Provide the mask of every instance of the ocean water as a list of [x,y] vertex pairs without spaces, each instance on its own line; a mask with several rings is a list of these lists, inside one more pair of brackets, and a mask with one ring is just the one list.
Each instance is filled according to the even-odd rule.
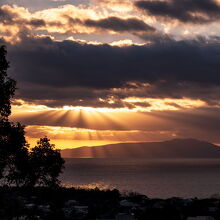
[[132,191],[144,194],[151,198],[166,198],[175,196],[179,197],[190,198],[195,197],[202,198],[220,195],[220,159],[156,159],[152,160],[146,159],[86,159],[66,159],[65,170],[61,177],[62,184],[69,187],[73,186],[78,187],[93,188],[98,187],[102,189],[110,188],[111,189],[116,188],[123,192]]

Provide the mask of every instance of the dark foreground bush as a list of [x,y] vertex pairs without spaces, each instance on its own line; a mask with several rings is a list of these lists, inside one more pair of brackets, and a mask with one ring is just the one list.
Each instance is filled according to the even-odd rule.
[[29,188],[25,187],[21,188],[11,187],[0,187],[0,220],[6,219],[9,220],[36,220],[61,220],[106,219],[112,219],[121,220],[119,219],[140,220],[144,219],[153,220],[186,220],[190,217],[201,216],[209,216],[210,220],[216,220],[220,219],[220,199],[215,198],[203,199],[199,199],[195,198],[191,199],[176,198],[162,199],[150,199],[146,196],[135,193],[122,194],[117,190],[82,189],[60,187],[60,188],[33,187]]

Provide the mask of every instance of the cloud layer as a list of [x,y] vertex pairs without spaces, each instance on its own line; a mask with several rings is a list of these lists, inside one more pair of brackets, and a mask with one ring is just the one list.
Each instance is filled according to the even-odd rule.
[[[104,135],[107,140],[113,130],[115,137],[108,140],[119,141],[124,135],[139,137],[139,140],[149,140],[150,136],[157,138],[188,137],[205,138],[220,143],[219,135],[220,83],[220,40],[219,17],[220,7],[218,2],[213,0],[192,0],[142,1],[116,0],[72,1],[42,1],[40,8],[26,0],[18,1],[14,0],[6,4],[0,3],[0,44],[7,44],[8,56],[11,66],[8,73],[18,81],[18,88],[13,105],[14,114],[13,119],[34,126],[60,126],[102,130],[107,130]],[[42,127],[32,127],[31,134]],[[50,136],[56,128],[44,128],[51,129]],[[118,134],[119,130],[125,133]]]
[[105,105],[115,107],[123,106],[121,100],[128,97],[179,98],[185,97],[204,100],[210,103],[218,103],[220,86],[220,76],[218,72],[220,68],[220,47],[217,40],[208,42],[203,39],[195,41],[170,41],[162,43],[140,46],[133,46],[119,47],[107,45],[94,45],[72,41],[66,41],[58,42],[48,38],[25,38],[14,46],[8,44],[9,54],[9,59],[11,62],[10,74],[17,79],[19,88],[19,98],[26,100],[38,101],[47,100],[44,104],[57,106],[74,104],[75,106],[78,101],[83,106],[101,106]]
[[182,22],[189,23],[203,23],[212,22],[218,20],[220,17],[220,6],[218,2],[214,0],[178,0],[156,1],[149,1],[145,0],[147,1],[136,1],[135,4],[138,8],[145,10],[149,15],[158,16],[167,19],[176,19]]

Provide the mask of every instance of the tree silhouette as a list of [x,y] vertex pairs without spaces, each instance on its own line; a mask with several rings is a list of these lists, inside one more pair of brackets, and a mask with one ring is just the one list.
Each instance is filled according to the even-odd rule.
[[16,82],[12,79],[7,76],[7,69],[9,68],[9,64],[7,60],[6,61],[6,56],[7,52],[5,47],[1,45],[0,50],[0,179],[5,178],[10,182],[16,171],[17,175],[17,178],[20,179],[20,175],[23,176],[23,170],[20,163],[21,157],[26,157],[28,152],[26,142],[24,135],[24,127],[19,123],[16,124],[9,122],[8,118],[11,113],[11,99],[14,95],[16,87]]
[[54,186],[59,184],[58,177],[64,166],[64,160],[61,158],[60,151],[55,149],[54,145],[50,143],[48,138],[41,138],[35,147],[31,151],[27,151],[29,146],[26,141],[25,138],[24,126],[19,123],[11,123],[8,118],[11,113],[11,99],[14,95],[16,88],[16,82],[7,76],[7,69],[10,67],[6,57],[7,52],[5,47],[1,45],[0,50],[0,180],[4,180],[8,184],[15,184],[18,186],[33,186],[37,185],[50,186]]
[[50,144],[50,140],[46,137],[40,139],[35,147],[31,149],[30,155],[30,159],[31,175],[29,179],[30,181],[29,185],[33,186],[35,185],[52,186],[50,187],[59,185],[59,182],[58,177],[64,167],[64,161],[61,157],[60,151],[56,149],[54,144]]
[[0,145],[1,155],[1,160],[2,168],[2,176],[6,181],[8,184],[15,183],[17,186],[22,185],[27,174],[28,160],[28,146],[25,139],[24,132],[24,127],[20,123],[14,124],[7,121],[2,124],[1,129],[1,137],[4,136],[4,138]]
[[0,114],[1,120],[7,120],[11,112],[11,99],[14,95],[15,91],[16,82],[12,79],[7,76],[7,69],[9,68],[9,64],[7,60],[6,61],[6,56],[7,52],[5,46],[1,46],[0,49]]

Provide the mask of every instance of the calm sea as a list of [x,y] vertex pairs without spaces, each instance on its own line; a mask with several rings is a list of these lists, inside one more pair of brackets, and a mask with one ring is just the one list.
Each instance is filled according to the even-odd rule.
[[163,160],[157,159],[153,160],[143,159],[66,159],[66,168],[61,177],[63,185],[68,186],[76,186],[90,188],[98,187],[102,189],[111,188],[109,189],[116,188],[122,191],[134,191],[148,196],[152,198],[158,197],[161,198],[166,198],[175,196],[182,197],[198,197],[200,198],[213,196],[215,194],[220,194],[220,159],[170,159]]

